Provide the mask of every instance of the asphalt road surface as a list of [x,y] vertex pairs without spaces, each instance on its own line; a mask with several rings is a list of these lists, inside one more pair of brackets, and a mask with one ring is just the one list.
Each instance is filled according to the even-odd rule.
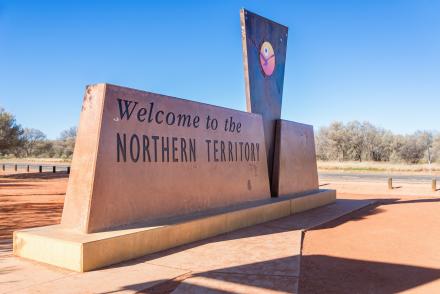
[[334,180],[341,181],[347,181],[376,182],[386,182],[390,176],[394,182],[417,183],[424,183],[431,182],[432,179],[437,179],[437,181],[440,181],[440,177],[438,177],[427,175],[413,175],[379,174],[373,173],[375,174],[347,173],[321,172],[320,171],[319,175],[320,181],[330,181]]
[[[384,182],[391,176],[394,182],[417,183],[424,183],[431,182],[432,179],[437,179],[438,183],[440,180],[440,176],[420,175],[406,175],[374,173],[360,173],[328,172],[319,172],[319,179],[322,181],[345,181],[350,182],[350,181],[373,182]],[[16,164],[17,166],[17,171],[22,171],[26,170],[28,164],[30,167],[30,171],[33,172],[38,171],[39,166],[42,166],[42,172],[48,172],[52,171],[52,167],[55,166],[57,171],[66,171],[68,166],[71,166],[67,163],[39,163],[41,164],[33,163],[0,163],[0,168],[4,168],[7,171],[14,170]]]

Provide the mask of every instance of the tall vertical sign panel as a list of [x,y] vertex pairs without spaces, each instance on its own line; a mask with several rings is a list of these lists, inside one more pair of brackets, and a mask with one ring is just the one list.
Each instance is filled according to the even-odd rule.
[[267,156],[268,174],[272,177],[274,153],[276,120],[281,118],[281,112],[283,88],[287,42],[288,28],[272,21],[243,9],[240,14],[241,18],[242,36],[246,94],[247,102],[247,111],[254,113],[261,114],[263,119],[264,131]]
[[87,233],[96,232],[117,226],[143,221],[155,220],[270,198],[270,189],[268,179],[262,119],[260,115],[223,108],[176,98],[105,84],[99,84],[87,87],[83,103],[78,133],[62,218],[62,223],[64,227]]

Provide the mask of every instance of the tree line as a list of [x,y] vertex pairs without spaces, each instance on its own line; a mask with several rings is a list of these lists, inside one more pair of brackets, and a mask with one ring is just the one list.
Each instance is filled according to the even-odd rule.
[[352,121],[345,124],[337,121],[330,124],[329,126],[320,128],[316,134],[315,139],[317,158],[321,160],[354,161],[376,161],[403,162],[411,164],[422,163],[440,162],[440,133],[431,131],[416,131],[415,133],[407,135],[394,134],[390,131],[373,125],[368,122],[361,123],[357,121]]
[[71,158],[73,153],[76,135],[76,127],[72,127],[61,132],[59,138],[55,140],[49,140],[43,132],[37,129],[31,128],[23,128],[16,120],[13,114],[9,113],[0,107],[0,157],[10,156],[21,157],[61,158],[67,159]]
[[[412,164],[421,163],[440,162],[440,132],[420,131],[407,135],[394,134],[390,131],[376,126],[368,122],[351,121],[345,124],[341,122],[333,122],[329,126],[320,128],[315,136],[317,158],[321,160],[354,161],[376,161],[403,162]],[[72,127],[61,132],[59,138],[55,140],[49,140],[42,131],[31,128],[24,128],[16,122],[15,116],[0,107],[0,156],[59,158],[70,159],[73,153],[76,135],[76,127]]]

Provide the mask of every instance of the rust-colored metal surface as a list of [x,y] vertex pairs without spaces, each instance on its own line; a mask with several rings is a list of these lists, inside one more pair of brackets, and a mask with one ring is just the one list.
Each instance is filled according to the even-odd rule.
[[249,201],[271,198],[270,194],[262,119],[260,115],[233,110],[166,96],[105,84],[100,84],[87,87],[85,95],[62,219],[62,226],[87,233],[100,231],[121,225],[192,213],[218,207],[224,207]]
[[245,86],[247,102],[247,111],[249,112],[261,114],[263,118],[264,131],[266,146],[269,175],[272,175],[272,171],[275,139],[275,126],[276,120],[281,118],[281,112],[283,88],[286,53],[287,44],[288,28],[244,9],[240,12],[241,20],[243,52],[245,79]]
[[277,120],[273,181],[272,184],[272,192],[277,196],[289,195],[315,191],[319,189],[314,137],[313,126],[284,120]]

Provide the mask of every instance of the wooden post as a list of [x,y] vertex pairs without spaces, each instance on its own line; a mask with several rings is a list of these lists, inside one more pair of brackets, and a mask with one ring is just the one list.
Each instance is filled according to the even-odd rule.
[[39,173],[42,173],[42,166],[40,164],[39,169]]
[[391,177],[389,178],[388,179],[388,189],[391,190],[393,189],[393,185],[392,181],[393,181]]
[[5,171],[5,164],[3,164],[2,167],[3,171]]
[[17,164],[15,164],[14,169],[16,172],[18,168]]
[[437,191],[436,180],[437,179],[432,179],[432,191],[435,192]]
[[30,170],[30,166],[28,164],[27,166],[27,172],[31,171]]
[[67,174],[70,174],[70,166],[68,166],[67,169]]
[[56,166],[53,166],[53,173],[56,173]]

